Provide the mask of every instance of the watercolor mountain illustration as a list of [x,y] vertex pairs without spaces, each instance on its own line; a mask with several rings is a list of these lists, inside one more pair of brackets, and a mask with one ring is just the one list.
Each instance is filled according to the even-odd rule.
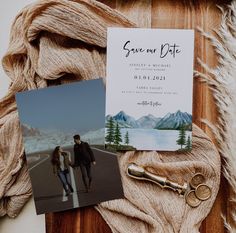
[[118,123],[119,127],[122,128],[140,128],[161,129],[168,129],[179,130],[181,126],[183,126],[184,125],[186,129],[191,130],[192,120],[192,115],[186,112],[182,112],[179,110],[174,113],[168,113],[163,117],[156,117],[150,114],[142,117],[136,120],[135,119],[134,117],[130,116],[123,111],[121,111],[115,115],[114,116],[108,115],[106,117],[106,121],[108,121],[110,117],[112,117],[114,121],[114,123]]
[[184,112],[184,113],[179,110],[176,112],[171,114],[169,113],[158,122],[157,123],[155,127],[157,129],[175,129],[179,130],[183,125],[185,128],[186,129],[191,130],[192,126],[192,115],[186,112]]

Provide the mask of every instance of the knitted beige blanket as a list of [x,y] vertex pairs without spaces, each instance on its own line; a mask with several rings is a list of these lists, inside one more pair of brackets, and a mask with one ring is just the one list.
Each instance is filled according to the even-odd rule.
[[[135,24],[118,12],[96,1],[74,0],[69,1],[63,0],[40,1],[25,8],[16,18],[12,27],[8,52],[3,59],[3,66],[12,82],[6,97],[0,101],[0,210],[0,216],[7,215],[11,217],[17,216],[19,212],[31,194],[31,187],[24,159],[22,139],[14,96],[15,93],[23,90],[32,89],[79,80],[93,79],[97,77],[105,77],[105,64],[106,30],[108,26],[135,27]],[[119,158],[126,199],[103,203],[97,208],[114,232],[192,232],[197,232],[201,222],[209,212],[213,204],[219,187],[220,177],[220,158],[213,144],[205,134],[194,125],[193,132],[193,152],[180,153],[128,152]],[[184,199],[171,191],[162,190],[158,187],[149,183],[133,181],[124,174],[128,161],[135,161],[139,164],[149,166],[154,172],[179,182],[188,181],[197,172],[202,172],[207,178],[207,183],[212,189],[212,197],[197,208],[193,209],[186,204]]]

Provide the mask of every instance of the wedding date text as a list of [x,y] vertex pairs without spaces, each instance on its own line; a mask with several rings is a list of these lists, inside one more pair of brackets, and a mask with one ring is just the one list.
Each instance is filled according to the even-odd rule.
[[155,76],[141,75],[135,75],[133,76],[134,80],[151,80],[149,81],[153,80],[157,80],[164,81],[166,80],[166,76],[157,76],[153,75]]

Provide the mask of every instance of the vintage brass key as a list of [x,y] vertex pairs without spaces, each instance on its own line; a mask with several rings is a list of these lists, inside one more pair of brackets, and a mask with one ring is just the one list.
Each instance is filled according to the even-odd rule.
[[165,177],[159,176],[153,173],[149,172],[142,167],[135,164],[136,163],[130,163],[127,168],[127,175],[135,179],[142,180],[146,180],[154,183],[158,185],[162,188],[167,188],[177,192],[181,195],[184,195],[188,188],[187,182],[182,185],[179,184],[175,182],[173,182],[169,180]]

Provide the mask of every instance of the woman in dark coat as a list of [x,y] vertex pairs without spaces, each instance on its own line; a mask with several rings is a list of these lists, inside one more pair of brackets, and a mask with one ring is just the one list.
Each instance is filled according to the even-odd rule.
[[65,151],[64,152],[60,146],[57,146],[54,150],[52,156],[52,160],[51,160],[53,167],[53,173],[58,176],[61,182],[66,193],[66,196],[68,196],[70,192],[73,192],[73,189],[70,182],[69,183],[70,178],[69,167],[73,165],[72,164],[69,157],[69,153]]

